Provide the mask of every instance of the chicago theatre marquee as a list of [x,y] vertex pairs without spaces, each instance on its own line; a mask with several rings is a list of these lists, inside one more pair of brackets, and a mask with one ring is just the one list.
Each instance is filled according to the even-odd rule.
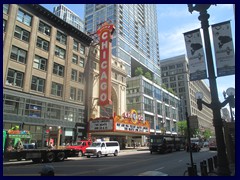
[[[99,37],[99,46],[93,46],[89,49],[93,52],[88,54],[92,64],[88,75],[86,97],[86,104],[88,104],[87,112],[88,116],[88,137],[94,139],[117,140],[123,149],[126,146],[133,146],[133,143],[143,145],[144,143],[143,136],[150,134],[150,126],[148,122],[144,120],[142,116],[138,115],[134,109],[129,112],[126,112],[126,80],[127,74],[124,63],[121,59],[112,56],[111,43],[112,36],[114,29],[114,25],[105,23],[98,29],[97,33]],[[95,49],[99,48],[99,50]]]

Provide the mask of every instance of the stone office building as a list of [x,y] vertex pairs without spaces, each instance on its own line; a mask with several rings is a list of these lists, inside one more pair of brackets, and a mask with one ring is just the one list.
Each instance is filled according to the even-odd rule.
[[[62,143],[66,140],[74,140],[78,134],[82,139],[86,133],[86,121],[84,118],[84,112],[85,108],[84,101],[84,91],[85,85],[84,74],[85,64],[87,59],[89,47],[92,39],[88,36],[74,27],[65,22],[41,6],[36,4],[25,4],[21,5],[13,4],[4,4],[3,7],[3,98],[3,129],[9,129],[17,124],[22,129],[29,130],[40,147],[46,141],[49,131],[56,132],[59,127],[62,133],[61,138]],[[79,132],[76,134],[77,128]]]

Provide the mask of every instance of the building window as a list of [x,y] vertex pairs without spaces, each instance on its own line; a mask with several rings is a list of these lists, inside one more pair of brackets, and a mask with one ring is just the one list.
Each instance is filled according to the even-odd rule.
[[81,45],[80,48],[80,52],[81,54],[85,54],[85,46]]
[[75,54],[73,54],[72,61],[72,63],[77,64],[78,64],[78,56]]
[[95,62],[93,62],[93,69],[97,70],[97,63]]
[[75,40],[74,39],[73,48],[75,51],[78,51],[79,47],[79,42]]
[[6,23],[7,21],[3,19],[3,32],[5,32],[6,28]]
[[74,122],[77,115],[76,109],[74,108],[69,107],[65,107],[64,118],[64,120],[73,122],[73,120]]
[[153,101],[151,99],[144,97],[144,110],[146,111],[153,112],[154,110],[153,105]]
[[18,97],[10,95],[3,95],[5,96],[4,98],[4,102],[3,109],[4,113],[16,114],[16,115],[21,113],[18,112],[21,112],[20,105],[19,107],[20,103],[20,97]]
[[[33,117],[42,117],[43,113],[42,108],[43,105],[42,102],[34,100],[31,100],[27,99],[27,102],[25,111],[25,115]],[[31,132],[33,132],[36,130],[31,130]]]
[[73,81],[77,81],[77,70],[72,69],[71,78]]
[[175,76],[171,76],[170,78],[170,82],[175,81],[176,81],[176,80]]
[[57,84],[59,83],[52,82],[52,86],[51,93],[53,95],[62,97],[63,85],[61,84]]
[[174,69],[175,69],[175,65],[170,65],[169,68],[169,70]]
[[61,64],[54,63],[53,70],[53,74],[54,74],[64,77],[64,66],[60,65]]
[[71,86],[70,95],[70,99],[72,100],[76,100],[76,88],[72,87]]
[[144,85],[143,83],[144,87],[144,93],[152,97],[153,95],[153,89],[152,85],[144,81]]
[[85,59],[81,57],[80,58],[79,65],[80,67],[84,67]]
[[66,45],[67,40],[67,36],[64,34],[58,31],[57,30],[57,35],[56,40],[65,45]]
[[22,87],[23,85],[23,83],[24,73],[11,69],[9,69],[8,72],[7,78],[6,85],[16,86],[18,87]]
[[26,51],[19,48],[15,46],[12,46],[12,50],[11,53],[10,58],[17,61],[18,62],[24,63],[25,65],[26,61],[27,53]]
[[3,12],[4,14],[8,14],[9,6],[9,4],[3,4]]
[[178,64],[176,65],[178,69],[179,68],[183,67],[183,64]]
[[31,26],[32,17],[30,15],[19,9],[18,12],[17,16],[17,20],[23,23],[28,26]]
[[16,26],[14,34],[15,37],[19,38],[19,39],[24,41],[29,42],[30,33],[27,31],[17,26]]
[[40,92],[44,92],[45,82],[45,80],[41,78],[34,76],[32,76],[31,90],[39,91]]
[[47,59],[43,58],[39,56],[35,55],[35,58],[33,63],[33,67],[38,69],[46,71],[47,69]]
[[57,46],[56,45],[55,51],[55,55],[63,59],[65,59],[65,57],[66,51],[63,49]]
[[47,111],[46,116],[47,118],[56,119],[60,120],[61,118],[61,112],[63,107],[59,105],[55,104],[48,103],[47,107]]
[[48,51],[49,49],[49,42],[39,37],[37,37],[37,47],[38,47],[44,50]]
[[83,90],[82,89],[78,89],[77,100],[81,102],[83,102]]
[[78,82],[83,84],[84,82],[84,74],[81,72],[79,72],[79,75]]
[[46,35],[50,36],[51,32],[51,27],[47,25],[41,21],[40,20],[38,31],[44,34],[45,35]]

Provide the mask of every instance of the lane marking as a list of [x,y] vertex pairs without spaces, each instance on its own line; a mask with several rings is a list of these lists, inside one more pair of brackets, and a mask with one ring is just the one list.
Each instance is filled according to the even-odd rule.
[[166,167],[161,167],[154,170],[157,171],[162,169]]

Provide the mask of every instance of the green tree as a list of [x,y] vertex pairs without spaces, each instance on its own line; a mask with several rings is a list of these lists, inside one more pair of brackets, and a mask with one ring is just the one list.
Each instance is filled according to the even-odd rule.
[[150,72],[146,72],[144,76],[148,79],[151,80],[152,80],[152,77]]
[[171,88],[166,89],[171,93],[175,95],[176,95],[175,91]]
[[212,137],[212,132],[208,129],[206,129],[205,131],[204,129],[203,136],[205,140],[210,138],[211,135]]
[[135,70],[135,76],[143,75],[143,69],[141,67],[137,67]]
[[164,89],[167,89],[166,85],[164,84],[163,83],[161,87]]
[[179,121],[177,122],[178,130],[180,134],[186,136],[187,134],[187,121],[185,120],[181,121]]

